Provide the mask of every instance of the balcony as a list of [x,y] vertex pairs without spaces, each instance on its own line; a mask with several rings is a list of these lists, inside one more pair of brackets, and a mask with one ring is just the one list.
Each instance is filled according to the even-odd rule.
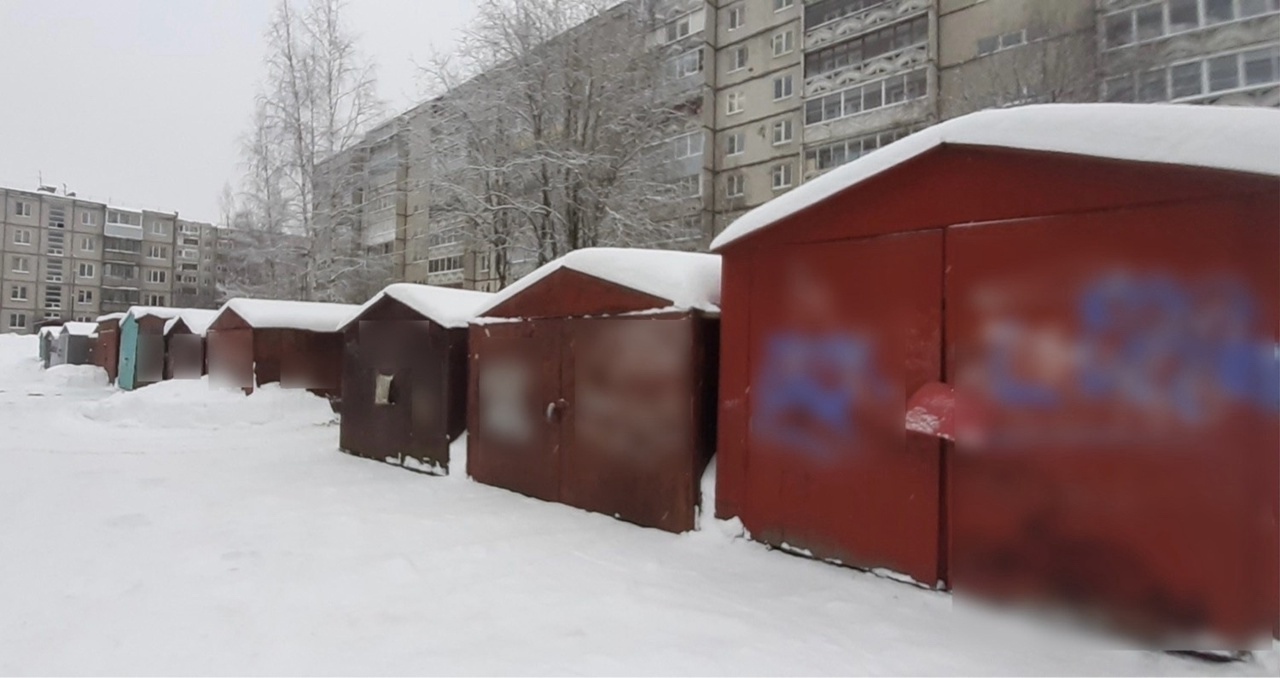
[[804,96],[808,97],[836,91],[898,72],[911,70],[929,62],[929,50],[926,43],[905,48],[819,75],[806,78],[804,85]]
[[804,50],[810,50],[836,43],[848,37],[872,30],[884,24],[888,24],[921,12],[928,10],[931,4],[930,0],[898,0],[894,2],[886,2],[877,6],[811,27],[807,26],[804,39]]

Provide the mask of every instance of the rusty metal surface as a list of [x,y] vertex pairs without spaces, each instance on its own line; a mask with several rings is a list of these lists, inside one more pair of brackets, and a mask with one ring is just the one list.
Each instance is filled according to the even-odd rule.
[[117,377],[119,353],[119,327],[118,320],[113,319],[98,323],[98,336],[93,346],[92,353],[93,362],[107,372],[110,383],[114,383]]
[[949,231],[947,296],[951,380],[958,385],[959,444],[954,462],[952,526],[954,586],[989,596],[1056,601],[1104,611],[1111,622],[1154,639],[1209,630],[1236,640],[1270,630],[1276,618],[1275,491],[1280,433],[1280,385],[1276,381],[1280,294],[1277,257],[1280,247],[1274,207],[1264,229],[1265,213],[1232,199],[977,226]]
[[[421,470],[446,471],[449,463],[449,443],[460,435],[465,426],[466,386],[465,330],[446,330],[395,302],[371,309],[345,332],[341,436],[341,447],[350,453]],[[377,402],[376,383],[380,375],[391,378],[385,403]]]
[[790,248],[772,260],[773,280],[753,290],[750,339],[752,389],[746,404],[750,418],[743,503],[740,516],[752,535],[768,543],[806,550],[817,557],[862,567],[887,567],[930,585],[940,580],[941,464],[939,444],[934,440],[906,436],[903,426],[905,395],[941,376],[942,233],[936,231]]

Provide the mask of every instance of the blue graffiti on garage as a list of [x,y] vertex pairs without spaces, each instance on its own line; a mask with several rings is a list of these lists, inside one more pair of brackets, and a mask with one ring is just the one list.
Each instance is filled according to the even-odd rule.
[[753,394],[752,433],[761,439],[821,458],[831,458],[855,439],[857,433],[853,417],[860,398],[883,396],[889,389],[876,372],[874,344],[868,337],[845,333],[808,334],[795,332],[784,332],[769,337],[765,345],[762,369]]

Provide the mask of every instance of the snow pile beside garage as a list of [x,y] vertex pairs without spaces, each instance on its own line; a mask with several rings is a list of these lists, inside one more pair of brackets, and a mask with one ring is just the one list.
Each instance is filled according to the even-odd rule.
[[55,389],[100,388],[109,387],[108,376],[105,370],[95,365],[76,365],[64,364],[54,366],[44,371],[43,378],[44,385]]
[[133,391],[122,391],[83,407],[82,413],[87,419],[126,427],[215,429],[250,426],[302,426],[325,425],[335,417],[327,400],[303,390],[281,388],[277,383],[260,386],[249,396],[236,389],[212,388],[206,378],[164,381]]

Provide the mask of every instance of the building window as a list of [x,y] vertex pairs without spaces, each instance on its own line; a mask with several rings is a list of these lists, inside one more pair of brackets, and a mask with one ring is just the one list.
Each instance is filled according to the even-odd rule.
[[129,239],[125,238],[104,237],[104,250],[110,252],[119,252],[136,254],[140,254],[142,244],[140,240]]
[[666,25],[664,33],[665,42],[670,43],[686,37],[691,34],[691,21],[692,15],[687,15]]
[[94,278],[97,269],[93,263],[81,262],[78,266],[77,274],[79,278]]
[[743,174],[737,173],[728,175],[726,181],[726,196],[729,198],[735,198],[742,197],[745,193],[745,178]]
[[48,211],[48,227],[52,229],[65,229],[66,223],[66,212],[64,207],[50,207]]
[[733,92],[728,95],[726,103],[726,111],[728,115],[741,114],[745,106],[745,94],[742,92]]
[[1280,45],[1265,48],[1218,55],[1176,63],[1163,67],[1127,75],[1108,78],[1103,84],[1103,98],[1110,102],[1193,101],[1206,96],[1214,96],[1248,87],[1267,86],[1280,82]]
[[77,305],[87,305],[93,303],[93,294],[92,290],[78,290],[76,301]]
[[776,146],[791,142],[793,138],[793,125],[792,120],[788,118],[774,122],[772,126],[772,143]]
[[44,306],[45,310],[60,310],[62,307],[62,286],[52,285],[45,288],[45,293]]
[[428,261],[428,273],[442,273],[455,271],[459,271],[463,269],[463,259],[461,255],[455,255],[451,256],[435,258]]
[[10,313],[8,317],[8,325],[9,329],[24,329],[27,325],[27,321],[26,314],[22,313]]
[[805,28],[810,29],[863,11],[884,4],[884,0],[821,0],[805,4],[804,10]]
[[691,175],[677,178],[672,184],[674,188],[674,193],[681,197],[697,197],[701,196],[701,174]]
[[865,135],[808,150],[806,154],[806,169],[821,172],[852,161],[875,150],[907,136],[917,130],[919,126],[914,126]]
[[107,263],[104,269],[104,274],[106,277],[117,278],[127,280],[132,280],[136,278],[136,267],[127,264]]
[[788,29],[775,34],[772,38],[772,52],[775,57],[784,55],[794,50],[794,30]]
[[666,66],[666,74],[669,80],[680,79],[701,72],[703,68],[703,52],[700,48],[685,53],[667,61]]
[[886,54],[926,43],[928,38],[928,15],[923,15],[870,32],[829,47],[808,53],[805,58],[805,76],[811,77],[861,63]]
[[24,285],[13,285],[10,289],[10,299],[13,301],[26,301],[28,298],[28,288]]
[[791,97],[793,94],[793,75],[785,75],[774,79],[773,84],[774,93],[773,97],[775,101]]
[[82,211],[80,223],[86,226],[96,226],[96,215],[94,212],[86,211]]
[[805,125],[811,125],[854,115],[894,104],[921,98],[927,94],[927,72],[922,69],[902,75],[897,75],[805,101]]
[[978,40],[978,55],[981,56],[1001,51],[1022,45],[1028,42],[1028,37],[1026,29],[1007,33],[996,36],[991,36]]
[[728,135],[726,139],[726,155],[733,156],[741,154],[745,151],[745,134],[741,132],[737,132]]
[[700,129],[699,131],[681,135],[672,139],[671,143],[672,151],[672,157],[677,160],[688,158],[701,156],[703,154],[704,134]]
[[148,270],[147,282],[152,283],[162,284],[167,282],[167,272],[159,270]]
[[12,271],[16,273],[30,273],[30,261],[28,257],[22,256],[15,256],[12,260]]
[[150,306],[166,306],[166,295],[152,293],[145,295],[143,304]]
[[741,3],[729,8],[727,16],[727,28],[731,31],[739,28],[745,23],[745,5]]
[[1168,0],[1162,3],[1151,3],[1138,7],[1110,13],[1103,17],[1103,38],[1106,49],[1114,49],[1160,39],[1164,37],[1232,21],[1268,14],[1280,12],[1280,0]]
[[744,45],[734,49],[731,55],[730,72],[741,70],[747,67],[749,54],[748,47]]
[[787,188],[792,185],[793,177],[793,169],[791,163],[784,163],[773,166],[772,171],[772,186],[775,191]]
[[141,227],[141,214],[127,212],[116,210],[109,210],[107,213],[107,224],[127,225]]
[[91,236],[82,236],[80,240],[80,246],[82,251],[91,252],[95,251],[96,247],[95,237]]
[[793,6],[795,0],[773,0],[774,12],[779,12],[783,10],[787,9]]
[[194,259],[192,260],[199,259],[197,250],[188,248],[182,248],[179,252],[180,258],[187,259]]
[[60,257],[64,255],[65,239],[65,233],[61,232],[49,232],[47,235],[47,244],[46,253],[51,256],[55,256]]
[[28,229],[23,229],[19,228],[14,230],[14,244],[21,245],[32,245],[32,231]]
[[166,247],[159,245],[150,245],[148,249],[148,258],[157,259],[164,259],[169,255]]
[[14,202],[14,216],[29,217],[32,215],[32,203],[20,200]]
[[153,221],[151,231],[155,235],[165,235],[166,231],[163,222],[159,221]]

